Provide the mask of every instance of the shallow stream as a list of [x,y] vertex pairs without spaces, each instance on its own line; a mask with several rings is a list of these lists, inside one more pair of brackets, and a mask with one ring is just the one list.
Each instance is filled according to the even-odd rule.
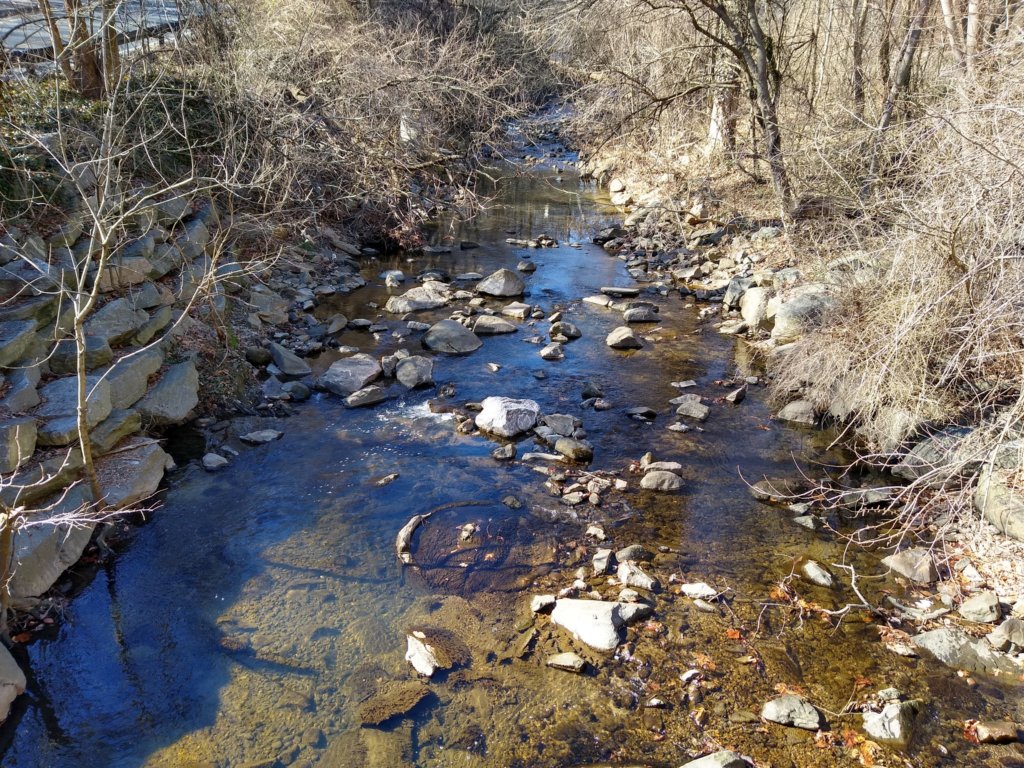
[[[606,285],[632,285],[622,262],[589,241],[595,231],[620,219],[595,188],[579,181],[560,155],[508,173],[492,209],[472,221],[446,223],[436,234],[454,241],[454,253],[366,262],[367,285],[330,308],[404,329],[399,318],[379,314],[389,292],[377,275],[386,268],[488,273],[529,256],[537,265],[525,301],[563,314],[583,331],[560,362],[544,362],[529,337],[547,332],[546,321],[525,321],[514,335],[485,337],[483,348],[465,357],[437,356],[434,379],[455,389],[445,402],[457,407],[493,394],[536,399],[544,412],[579,416],[596,451],[591,469],[618,471],[631,489],[600,506],[566,506],[546,491],[536,462],[496,463],[489,454],[497,443],[483,436],[457,434],[453,417],[427,407],[437,390],[418,390],[370,409],[347,409],[339,399],[321,393],[275,424],[285,435],[269,445],[245,449],[225,470],[207,474],[193,462],[173,478],[162,505],[120,556],[91,575],[74,598],[57,634],[28,646],[29,690],[4,728],[3,766],[425,766],[677,766],[721,744],[773,766],[856,765],[843,743],[845,728],[859,729],[860,717],[829,717],[838,745],[815,744],[814,734],[760,723],[755,713],[779,690],[799,690],[824,710],[837,714],[854,694],[893,686],[925,702],[915,742],[906,753],[883,752],[876,765],[1022,765],[1020,751],[972,747],[959,734],[966,717],[1024,718],[1024,705],[1013,689],[982,681],[973,686],[936,663],[895,656],[880,643],[877,626],[855,612],[840,623],[772,604],[771,585],[792,574],[800,558],[856,565],[869,592],[892,586],[871,554],[849,553],[841,538],[794,525],[791,514],[754,502],[743,479],[822,471],[815,463],[842,459],[827,453],[828,436],[774,422],[760,385],[738,406],[712,401],[730,391],[718,381],[760,372],[743,344],[698,322],[699,306],[676,295],[659,297],[661,324],[643,327],[645,348],[631,353],[608,349],[604,336],[622,321],[618,312],[580,302]],[[531,595],[565,588],[595,551],[583,533],[591,522],[603,525],[614,549],[638,542],[658,553],[649,568],[667,587],[670,574],[731,591],[709,614],[667,588],[655,596],[655,619],[630,629],[627,644],[614,656],[593,652],[528,609]],[[406,631],[417,626],[451,631],[469,648],[470,663],[430,680],[430,694],[408,714],[376,727],[360,726],[360,707],[384,682],[416,679],[404,656]],[[641,492],[626,467],[646,453],[683,464],[684,492],[670,495]],[[672,382],[689,379],[711,401],[712,414],[701,430],[673,433]],[[380,356],[403,346],[420,352],[420,337],[347,331],[337,341]],[[416,537],[418,567],[402,567],[395,555],[395,534],[412,515],[443,506]],[[828,590],[793,580],[806,603],[835,609],[854,599],[848,589]],[[591,663],[583,676],[544,667],[546,656],[572,649]],[[614,407],[601,413],[580,407],[585,382],[597,383]],[[559,240],[558,248],[527,250],[504,242],[545,233]],[[478,544],[460,548],[457,529],[468,521],[480,525]],[[625,409],[643,404],[659,412],[651,424],[632,419]],[[698,668],[704,683],[696,697],[679,675]],[[591,586],[614,595],[605,578],[588,577]],[[477,241],[479,249],[459,250],[461,240]],[[444,308],[419,319],[446,318]],[[665,707],[645,707],[656,696]]]

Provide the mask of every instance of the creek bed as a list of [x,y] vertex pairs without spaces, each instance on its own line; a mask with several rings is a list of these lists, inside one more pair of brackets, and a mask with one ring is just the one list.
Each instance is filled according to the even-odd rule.
[[[273,425],[285,432],[281,440],[246,451],[217,474],[191,464],[173,478],[162,505],[119,557],[91,575],[73,598],[57,636],[29,645],[30,687],[5,726],[4,766],[488,766],[678,765],[723,745],[776,766],[857,764],[844,745],[860,727],[860,717],[830,717],[835,745],[816,743],[814,734],[759,722],[760,705],[782,691],[800,692],[823,709],[838,713],[855,693],[894,686],[925,703],[913,745],[903,756],[912,765],[1011,765],[1019,751],[972,747],[959,733],[966,718],[1023,719],[1024,706],[1012,687],[984,680],[973,686],[934,662],[895,656],[879,642],[878,627],[855,612],[841,622],[823,620],[815,607],[840,608],[853,595],[793,581],[810,606],[803,616],[772,596],[772,586],[793,573],[801,558],[848,563],[867,576],[884,573],[873,556],[849,551],[836,535],[800,528],[788,513],[754,502],[743,479],[791,475],[845,458],[826,451],[831,436],[774,422],[759,385],[737,406],[716,402],[702,430],[672,432],[671,382],[690,379],[709,401],[729,392],[718,381],[761,372],[742,344],[698,322],[698,307],[678,296],[658,297],[661,324],[643,328],[645,348],[627,354],[607,348],[604,337],[622,321],[619,313],[580,301],[607,285],[632,285],[622,262],[589,242],[594,232],[619,220],[598,191],[576,179],[562,154],[507,178],[492,209],[470,222],[448,221],[437,230],[455,242],[453,253],[377,260],[366,263],[367,286],[319,310],[375,320],[390,292],[377,276],[386,269],[489,273],[530,256],[538,268],[527,280],[529,303],[563,312],[584,334],[564,347],[565,360],[545,362],[528,337],[546,332],[546,321],[521,321],[518,333],[485,337],[483,348],[465,357],[436,356],[434,376],[456,406],[495,394],[535,399],[544,411],[580,417],[596,452],[590,469],[618,471],[631,488],[600,507],[561,505],[529,462],[498,463],[489,456],[496,441],[456,432],[452,415],[428,407],[437,390],[416,390],[372,408],[346,409],[339,399],[322,393]],[[656,595],[654,619],[636,625],[616,655],[593,652],[528,609],[531,595],[560,590],[595,551],[583,532],[591,522],[603,525],[613,549],[639,542],[656,554],[649,566],[667,588],[669,575],[729,591],[708,613],[668,588]],[[416,680],[404,656],[408,629],[425,626],[454,633],[469,651],[469,662],[431,679],[428,694],[407,714],[375,727],[360,726],[361,707],[386,683]],[[683,491],[672,495],[641,492],[626,468],[646,452],[682,464]],[[402,347],[420,350],[419,333],[399,339],[346,330],[336,341],[378,356]],[[412,515],[439,508],[415,538],[415,566],[402,566],[394,554],[395,534]],[[589,663],[582,676],[544,666],[546,656],[571,650]],[[588,381],[600,385],[612,409],[583,411],[581,392]],[[505,244],[506,237],[556,237],[560,247],[531,250]],[[679,676],[692,668],[703,681],[699,702]],[[479,526],[475,545],[461,547],[457,531],[468,522]],[[625,410],[647,405],[660,413],[652,423],[636,421]],[[319,373],[338,357],[328,352],[314,363]],[[449,308],[417,316],[426,322],[449,316]],[[460,240],[476,241],[481,248],[460,251]],[[387,315],[380,319],[396,330],[405,324]],[[559,153],[548,145],[528,154]]]

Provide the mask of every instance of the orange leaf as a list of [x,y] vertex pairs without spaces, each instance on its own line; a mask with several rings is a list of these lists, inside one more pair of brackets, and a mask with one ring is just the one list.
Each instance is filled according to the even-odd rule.
[[858,676],[855,680],[855,690],[858,691],[870,686],[872,684],[870,679],[862,676]]
[[28,632],[24,632],[15,635],[11,638],[14,642],[23,643],[30,641],[32,638],[32,634]]
[[972,744],[979,744],[980,740],[977,731],[978,720],[965,720],[963,734],[965,739]]
[[732,640],[739,640],[742,638],[742,634],[741,630],[733,628],[726,629],[726,637]]

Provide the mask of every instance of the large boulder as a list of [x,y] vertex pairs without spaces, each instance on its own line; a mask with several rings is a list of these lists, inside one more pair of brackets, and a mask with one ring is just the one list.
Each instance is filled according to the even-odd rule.
[[482,409],[475,418],[476,426],[483,431],[504,437],[512,437],[530,430],[536,425],[540,415],[540,406],[533,400],[491,396],[482,401]]
[[423,345],[429,349],[444,353],[457,355],[468,354],[482,346],[482,342],[474,333],[457,322],[452,320],[441,320],[430,328],[426,333],[422,341]]
[[835,304],[835,300],[829,293],[825,286],[817,284],[809,284],[795,289],[788,300],[776,303],[772,339],[779,344],[795,341],[799,337],[819,324],[824,316]]
[[1024,496],[1009,484],[1007,473],[997,470],[987,469],[980,477],[974,496],[974,505],[985,518],[1004,534],[1015,539],[1024,541]]
[[433,359],[423,356],[411,356],[398,361],[395,372],[396,379],[404,386],[410,389],[423,386],[433,385]]
[[325,389],[337,395],[346,397],[362,389],[381,376],[382,370],[378,360],[364,352],[353,356],[335,361],[320,378],[320,385]]
[[768,304],[770,299],[770,289],[763,287],[750,287],[743,294],[739,302],[740,311],[743,319],[751,329],[769,329],[773,323],[767,317]]
[[109,346],[114,347],[127,342],[144,326],[149,319],[149,314],[144,310],[134,308],[128,299],[120,298],[108,303],[94,313],[85,325],[86,335],[103,339]]
[[103,374],[110,386],[110,394],[111,404],[114,409],[122,409],[130,407],[146,394],[149,378],[159,370],[164,360],[163,352],[159,348],[155,347],[139,352],[133,353],[122,358],[108,368]]
[[422,284],[411,289],[402,295],[390,297],[385,306],[387,313],[400,314],[432,309],[444,306],[451,300],[451,290],[450,286],[439,281],[427,280]]
[[522,295],[525,290],[525,283],[517,273],[511,270],[502,268],[480,281],[476,287],[476,292],[497,297],[512,297]]
[[157,491],[166,470],[174,466],[173,460],[157,443],[142,437],[136,437],[124,449],[97,460],[97,470],[106,503],[111,509],[126,509],[150,498]]
[[[39,523],[20,527],[16,532],[14,542],[13,571],[9,585],[10,594],[13,598],[36,597],[47,591],[57,580],[63,572],[80,558],[90,540],[95,523],[68,524]],[[90,503],[91,499],[87,485],[76,485],[56,501],[56,507],[49,513],[49,517],[72,516]]]
[[[40,445],[55,446],[67,445],[77,439],[77,397],[78,377],[70,376],[52,381],[40,389],[43,404],[34,412],[40,422],[37,439]],[[110,384],[105,380],[95,376],[88,376],[86,380],[87,400],[87,426],[92,428],[107,418],[112,409]]]
[[198,373],[194,363],[190,360],[169,367],[154,388],[137,404],[136,408],[147,426],[162,427],[184,423],[198,404]]

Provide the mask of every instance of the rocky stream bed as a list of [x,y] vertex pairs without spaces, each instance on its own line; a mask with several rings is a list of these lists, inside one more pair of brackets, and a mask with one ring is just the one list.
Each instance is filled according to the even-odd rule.
[[[1024,639],[1017,606],[990,596],[950,613],[935,582],[946,565],[927,552],[852,548],[845,536],[870,514],[876,477],[855,478],[866,489],[857,502],[824,508],[816,497],[784,498],[785,492],[848,461],[829,433],[774,414],[766,401],[763,367],[736,331],[744,317],[721,320],[722,290],[680,290],[672,269],[715,244],[713,226],[687,254],[624,238],[619,211],[573,171],[574,156],[550,142],[525,151],[488,213],[470,221],[442,221],[424,253],[363,259],[365,287],[319,300],[314,319],[335,328],[322,354],[300,358],[288,333],[268,348],[268,394],[284,401],[290,416],[212,421],[167,446],[180,465],[159,509],[120,556],[100,568],[80,563],[74,597],[53,637],[28,645],[29,686],[4,727],[7,766],[649,766],[1024,765],[1016,725],[1024,719],[1017,652]],[[718,267],[731,275],[758,267],[740,257]],[[772,227],[757,227],[750,235],[768,242]],[[999,625],[1007,642],[985,638]]]

